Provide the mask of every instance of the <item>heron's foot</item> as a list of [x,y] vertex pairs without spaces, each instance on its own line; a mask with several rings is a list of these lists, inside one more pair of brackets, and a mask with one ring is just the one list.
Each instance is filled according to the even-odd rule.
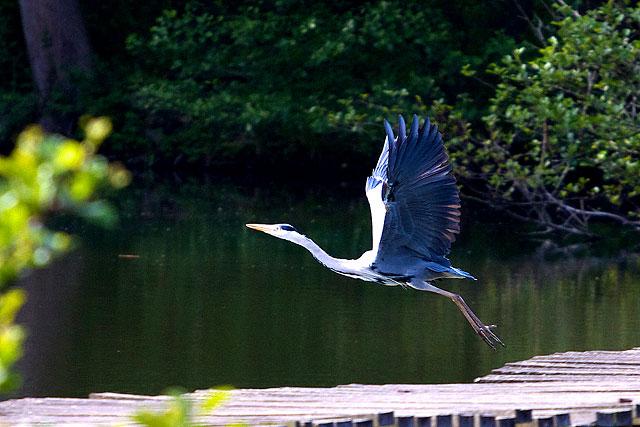
[[492,330],[496,328],[497,326],[493,324],[489,325],[485,325],[471,309],[466,303],[463,298],[456,294],[453,294],[452,299],[460,309],[474,330],[492,349],[496,350],[497,345],[506,346],[501,340]]
[[477,328],[475,327],[476,332],[483,340],[486,343],[493,349],[496,350],[496,347],[498,344],[505,348],[505,344],[501,340],[492,330],[492,329],[496,328],[496,325],[485,325],[480,323]]
[[496,350],[497,345],[502,345],[500,346],[505,347],[505,345],[502,341],[493,331],[498,326],[493,324],[489,325],[485,325],[477,316],[474,312],[469,309],[470,319],[470,323],[474,330],[483,340],[486,343],[493,349]]

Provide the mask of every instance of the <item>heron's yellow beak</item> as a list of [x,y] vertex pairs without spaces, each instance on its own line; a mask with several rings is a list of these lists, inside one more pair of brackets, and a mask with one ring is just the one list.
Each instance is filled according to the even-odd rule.
[[273,233],[275,230],[275,226],[271,225],[263,224],[246,224],[246,227],[260,231],[267,233]]

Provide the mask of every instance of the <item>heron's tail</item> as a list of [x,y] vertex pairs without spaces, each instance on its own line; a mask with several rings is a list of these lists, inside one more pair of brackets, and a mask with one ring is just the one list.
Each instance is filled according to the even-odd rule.
[[460,277],[457,278],[462,278],[474,280],[477,280],[474,276],[469,273],[462,270],[454,267],[450,267],[450,268],[454,273]]
[[428,272],[430,271],[436,274],[428,274],[428,276],[425,280],[430,280],[442,278],[449,278],[466,279],[477,280],[474,276],[462,270],[449,265],[449,266],[444,265],[434,262],[430,261],[425,263]]

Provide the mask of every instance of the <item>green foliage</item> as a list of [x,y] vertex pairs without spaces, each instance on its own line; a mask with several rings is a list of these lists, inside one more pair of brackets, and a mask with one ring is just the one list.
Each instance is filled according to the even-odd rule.
[[111,165],[101,156],[95,155],[95,151],[111,129],[110,122],[106,118],[88,119],[84,126],[86,136],[84,141],[77,141],[54,135],[45,135],[37,125],[30,127],[20,134],[15,148],[9,156],[0,158],[0,282],[5,282],[26,268],[44,266],[55,254],[67,251],[71,240],[66,233],[47,229],[44,223],[50,215],[59,212],[68,212],[105,225],[111,225],[115,219],[112,209],[102,201],[93,199],[97,191],[106,184],[121,188],[128,183],[129,175],[121,166]]
[[195,414],[190,401],[178,390],[171,390],[165,393],[171,397],[167,409],[162,412],[153,412],[145,410],[137,412],[132,418],[138,424],[148,427],[188,427],[198,425],[193,417],[203,415],[213,410],[223,404],[228,397],[229,388],[219,388],[210,392],[208,396]]
[[151,427],[186,427],[191,425],[191,404],[179,391],[171,391],[166,393],[172,397],[166,410],[160,413],[153,412],[144,410],[139,412],[132,417],[134,421],[144,426]]
[[[96,197],[97,191],[106,186],[120,188],[128,184],[130,178],[128,172],[117,164],[109,165],[105,158],[94,153],[111,130],[111,122],[105,118],[86,118],[83,122],[85,138],[82,142],[54,135],[45,135],[38,126],[31,126],[20,134],[15,148],[9,156],[0,157],[0,287],[26,269],[46,266],[56,255],[64,253],[71,247],[72,239],[68,233],[48,229],[45,222],[53,215],[63,212],[70,213],[104,225],[112,224],[115,218],[111,207]],[[22,291],[12,290],[0,297],[0,391],[7,390],[16,384],[16,377],[9,369],[19,357],[24,333],[21,327],[13,325],[15,314],[25,300]]]
[[22,344],[25,337],[25,332],[23,327],[14,324],[15,317],[18,311],[24,303],[25,297],[24,290],[13,289],[0,296],[0,393],[5,393],[17,387],[20,381],[19,376],[10,369],[21,356],[22,352]]
[[[127,46],[141,68],[130,78],[133,108],[142,116],[156,155],[174,158],[185,155],[192,160],[205,158],[226,161],[254,155],[268,157],[278,153],[290,154],[302,150],[311,156],[314,151],[346,146],[349,154],[370,153],[379,142],[381,119],[408,112],[426,112],[434,100],[454,99],[460,91],[456,71],[465,63],[482,63],[484,55],[505,54],[513,42],[502,34],[485,36],[490,48],[477,54],[466,52],[462,37],[443,13],[444,7],[437,2],[402,2],[396,1],[369,1],[360,5],[319,2],[310,3],[285,1],[242,4],[234,7],[204,6],[191,1],[184,11],[167,10],[148,33],[129,37]],[[363,135],[354,139],[354,132]]]
[[[118,128],[105,152],[137,168],[163,170],[186,164],[236,167],[238,161],[244,164],[293,163],[299,160],[338,158],[335,163],[374,158],[379,143],[381,119],[419,111],[439,115],[433,103],[445,106],[457,103],[459,94],[474,93],[474,102],[460,102],[455,110],[476,121],[484,112],[491,92],[473,79],[460,79],[459,68],[466,63],[479,68],[509,52],[529,31],[515,15],[539,13],[545,19],[545,2],[535,0],[523,6],[492,0],[447,2],[443,0],[416,1],[376,0],[362,2],[254,1],[220,2],[156,0],[134,5],[122,0],[106,0],[102,2],[81,2],[80,6],[95,54],[94,78],[74,78],[77,97],[54,96],[45,110],[71,126],[77,113],[110,114]],[[0,141],[10,141],[26,122],[36,121],[42,109],[34,92],[17,2],[0,1]]]
[[[61,105],[47,106],[70,118],[79,110],[112,114],[119,130],[105,152],[138,167],[164,171],[185,165],[205,165],[215,172],[273,169],[268,166],[322,165],[323,170],[349,164],[348,173],[361,174],[380,148],[380,121],[400,113],[429,115],[443,129],[458,174],[469,178],[465,191],[510,208],[514,214],[573,233],[588,229],[588,219],[599,215],[623,222],[637,221],[639,197],[638,124],[638,6],[624,7],[613,1],[589,12],[583,9],[595,3],[574,0],[552,11],[544,1],[507,3],[492,0],[447,2],[443,0],[375,0],[364,2],[249,1],[221,2],[154,0],[136,8],[121,0],[85,5],[83,13],[95,46],[97,79],[78,80],[78,100],[56,99]],[[37,99],[32,95],[22,33],[15,19],[20,9],[14,2],[0,1],[0,35],[0,140],[37,116]],[[489,68],[489,76],[477,72],[512,51],[505,59]],[[472,132],[472,127],[485,124],[486,132]],[[556,36],[545,39],[554,26]]]
[[566,8],[559,10],[568,16],[557,23],[557,35],[548,39],[547,45],[535,53],[519,48],[488,70],[499,78],[495,96],[491,99],[490,114],[484,118],[488,131],[488,139],[477,145],[460,146],[466,153],[457,159],[485,179],[495,199],[500,200],[524,215],[552,228],[573,232],[586,231],[591,217],[616,217],[596,212],[601,209],[622,214],[618,221],[629,224],[628,218],[638,217],[640,196],[640,6],[624,8],[610,2],[581,16]]

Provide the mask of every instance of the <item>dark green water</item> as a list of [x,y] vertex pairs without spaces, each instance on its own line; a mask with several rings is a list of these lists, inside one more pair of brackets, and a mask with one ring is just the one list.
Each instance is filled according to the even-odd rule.
[[[22,395],[82,396],[95,391],[157,393],[174,384],[190,389],[226,384],[237,387],[298,386],[328,386],[347,383],[409,383],[469,381],[506,362],[557,351],[596,349],[624,349],[640,345],[640,267],[637,258],[543,261],[528,251],[524,235],[501,224],[466,226],[450,257],[456,266],[474,274],[479,281],[441,281],[442,288],[461,293],[485,323],[496,323],[506,348],[494,353],[473,332],[452,302],[436,295],[376,285],[339,276],[318,265],[304,249],[245,228],[247,222],[291,222],[335,256],[357,257],[370,246],[369,211],[364,197],[288,196],[261,191],[210,186],[188,190],[130,191],[122,203],[122,225],[113,231],[82,230],[84,244],[73,254],[46,271],[36,272],[24,280],[31,299],[21,316],[31,332],[20,368],[25,380]],[[139,258],[122,258],[121,254],[133,254]]]

